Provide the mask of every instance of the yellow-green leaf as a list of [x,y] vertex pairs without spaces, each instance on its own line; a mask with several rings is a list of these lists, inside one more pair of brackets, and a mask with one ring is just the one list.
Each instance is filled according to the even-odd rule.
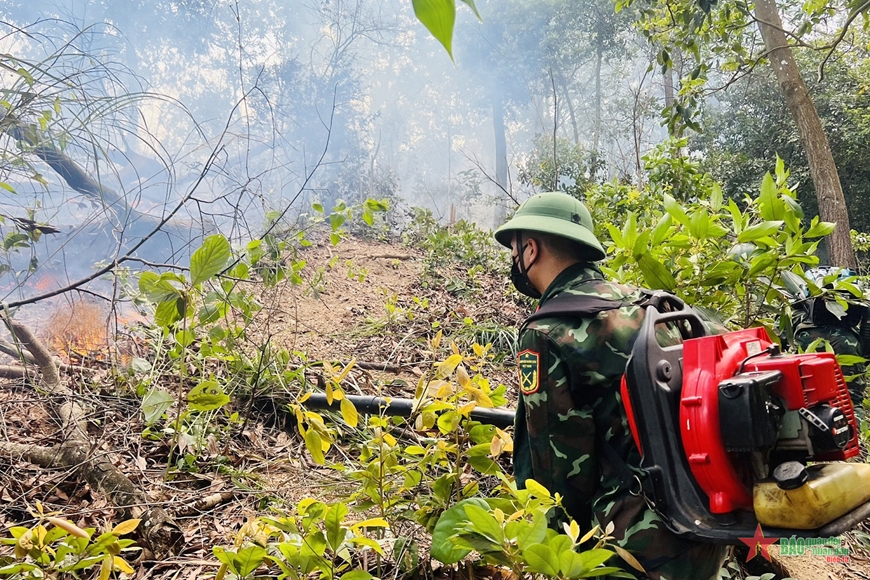
[[413,0],[412,2],[415,14],[420,21],[444,47],[452,60],[452,38],[455,21],[455,14],[456,10],[454,0]]
[[130,575],[135,573],[135,570],[122,558],[118,556],[113,556],[113,563],[115,568],[122,573]]
[[335,379],[338,384],[345,379],[348,375],[353,367],[356,363],[356,358],[353,358],[345,367]]
[[344,397],[340,404],[340,410],[345,423],[353,429],[357,426],[359,417],[358,413],[353,403]]
[[389,523],[382,518],[370,518],[357,523],[353,524],[352,528],[357,528],[374,527],[385,528],[389,527]]
[[141,519],[130,519],[122,522],[113,528],[112,533],[117,536],[120,536],[128,534],[132,532],[137,528],[141,521]]
[[321,465],[325,464],[325,458],[322,447],[322,440],[319,434],[313,429],[309,429],[305,434],[304,438],[306,447],[311,455],[313,460],[318,464]]
[[547,498],[551,497],[550,492],[542,485],[536,481],[532,479],[527,479],[525,483],[526,489],[533,495],[540,498]]
[[460,354],[454,354],[438,365],[436,372],[436,377],[442,379],[451,375],[459,364],[462,362],[463,358]]
[[108,580],[110,576],[114,566],[114,556],[108,555],[102,560],[101,567],[99,576],[99,580]]

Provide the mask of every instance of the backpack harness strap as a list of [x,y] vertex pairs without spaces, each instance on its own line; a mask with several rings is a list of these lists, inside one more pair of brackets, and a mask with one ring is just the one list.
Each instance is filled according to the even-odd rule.
[[[549,300],[534,313],[525,320],[521,328],[521,332],[532,322],[545,318],[557,318],[561,317],[584,318],[595,316],[602,312],[630,306],[646,307],[655,293],[644,289],[639,299],[621,301],[604,298],[600,296],[591,294],[584,294],[562,293]],[[617,471],[616,476],[622,486],[630,489],[637,483],[643,487],[638,476],[626,463],[609,442],[602,441],[599,447],[608,462]]]

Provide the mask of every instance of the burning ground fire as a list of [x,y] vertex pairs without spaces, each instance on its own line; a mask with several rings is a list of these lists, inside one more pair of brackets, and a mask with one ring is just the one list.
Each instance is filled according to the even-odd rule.
[[[110,331],[112,327],[109,315],[105,309],[94,303],[82,300],[60,304],[49,317],[47,326],[43,332],[47,343],[67,363],[79,362],[85,359],[108,361],[114,357],[118,362],[125,364],[129,362],[130,356],[129,348],[124,348],[111,338]],[[117,319],[120,326],[135,323],[134,317],[119,314]]]

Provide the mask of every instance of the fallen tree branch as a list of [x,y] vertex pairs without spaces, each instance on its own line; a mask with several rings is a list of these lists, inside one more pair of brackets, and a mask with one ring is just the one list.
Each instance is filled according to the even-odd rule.
[[[359,369],[377,371],[398,374],[402,372],[403,368],[399,365],[393,365],[386,363],[355,362],[354,367]],[[342,364],[346,366],[347,362]]]
[[21,458],[43,467],[61,467],[72,468],[96,491],[104,495],[113,505],[121,510],[123,519],[141,519],[142,523],[136,530],[141,544],[160,557],[178,552],[183,544],[183,533],[173,519],[162,507],[151,507],[143,491],[135,486],[113,463],[107,454],[95,454],[87,433],[87,423],[84,410],[77,401],[78,395],[62,383],[50,352],[33,334],[28,328],[12,320],[6,312],[0,312],[0,317],[15,338],[32,356],[42,373],[41,389],[53,397],[53,409],[61,424],[62,443],[54,447],[31,446],[11,443],[0,443],[0,452],[7,456]]
[[212,509],[218,506],[233,500],[237,494],[237,490],[230,490],[228,491],[218,492],[204,497],[189,505],[177,510],[177,514],[181,516],[195,516]]
[[28,374],[26,369],[23,367],[8,365],[0,365],[0,378],[15,379],[25,378]]

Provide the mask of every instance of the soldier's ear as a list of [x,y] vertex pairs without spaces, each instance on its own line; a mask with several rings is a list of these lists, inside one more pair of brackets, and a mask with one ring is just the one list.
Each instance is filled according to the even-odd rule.
[[535,262],[539,259],[541,251],[542,245],[538,238],[530,237],[527,241],[528,246],[528,251],[526,261],[527,267]]

